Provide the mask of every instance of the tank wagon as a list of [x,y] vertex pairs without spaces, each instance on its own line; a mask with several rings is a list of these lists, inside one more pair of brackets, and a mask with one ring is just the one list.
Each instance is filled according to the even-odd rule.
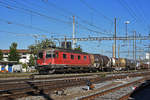
[[49,49],[44,49],[39,51],[37,55],[37,64],[36,68],[39,72],[41,74],[45,74],[57,72],[60,73],[71,73],[88,72],[106,71],[119,70],[124,70],[129,69],[133,67],[134,68],[136,64],[137,63],[128,59],[122,58],[110,58],[104,55],[96,54],[91,54],[84,52],[74,50],[66,49],[61,49],[51,48]]
[[136,68],[137,62],[134,60],[132,60],[124,58],[111,58],[112,60],[111,59],[112,63],[112,66],[114,70],[132,70]]
[[111,65],[110,61],[111,61],[109,57],[103,55],[97,54],[92,54],[90,55],[91,59],[91,65],[98,69],[98,71],[111,71],[112,67],[111,69]]
[[140,61],[139,64],[139,68],[142,69],[149,69],[150,66],[148,65],[150,64],[144,61]]

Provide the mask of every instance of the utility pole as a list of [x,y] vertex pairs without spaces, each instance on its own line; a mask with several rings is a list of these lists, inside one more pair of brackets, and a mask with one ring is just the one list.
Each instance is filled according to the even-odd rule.
[[135,31],[133,31],[133,38],[134,36],[133,43],[133,60],[135,60],[135,50],[134,52],[135,48],[134,44],[135,42]]
[[118,46],[118,59],[120,59],[120,43]]
[[114,43],[112,46],[112,52],[113,50],[112,55],[113,59],[114,57],[114,53],[115,55],[114,50],[115,52],[114,47]]
[[[136,31],[134,31],[133,34],[134,39],[133,40],[133,58],[135,62],[136,60]],[[136,71],[136,66],[135,69]]]
[[126,33],[126,37],[128,37],[128,30],[127,25],[131,22],[129,21],[125,21]]
[[113,57],[116,58],[116,17],[114,20],[114,27],[115,25],[114,30],[114,52]]
[[135,42],[135,56],[134,54],[135,57],[135,61],[136,59],[136,31],[134,32]]
[[149,53],[149,57],[148,62],[148,66],[150,69],[150,51],[148,49]]
[[72,35],[73,39],[72,43],[73,43],[72,47],[74,50],[76,42],[75,39],[75,16],[73,16],[73,31]]
[[66,36],[64,36],[65,38],[65,50],[67,47],[67,43]]
[[128,43],[128,59],[129,57],[129,45],[128,34],[128,30],[127,25],[131,22],[129,21],[125,21],[126,31],[126,35]]
[[133,31],[133,38],[134,36],[133,43],[133,59],[136,60],[136,31]]
[[129,45],[130,47],[129,42],[129,38],[128,41],[128,58],[131,56],[129,55],[130,53]]

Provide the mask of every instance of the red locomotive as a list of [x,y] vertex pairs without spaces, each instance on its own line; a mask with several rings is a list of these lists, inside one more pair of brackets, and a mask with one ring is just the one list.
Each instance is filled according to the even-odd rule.
[[65,72],[83,72],[95,72],[102,69],[106,68],[108,67],[106,67],[109,61],[109,58],[106,56],[101,55],[97,54],[91,54],[79,51],[67,49],[56,49],[52,48],[50,49],[44,49],[40,51],[39,50],[37,61],[37,67],[36,67],[40,74],[44,74],[58,72],[64,73]]

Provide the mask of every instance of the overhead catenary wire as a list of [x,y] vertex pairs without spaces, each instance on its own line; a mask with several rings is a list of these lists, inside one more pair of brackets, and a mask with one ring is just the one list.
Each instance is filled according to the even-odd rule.
[[[31,13],[32,12],[32,14],[35,14],[43,17],[57,21],[62,22],[67,24],[71,24],[73,22],[67,22],[60,20],[59,19],[50,17],[42,14],[38,12],[33,11],[34,10],[27,9],[20,7],[14,6],[13,4],[13,6],[7,3],[3,2],[0,1],[0,4],[4,4],[3,6],[7,8],[7,6],[11,7],[8,9],[10,9],[14,10],[15,8],[20,10],[20,9],[24,11],[26,12],[24,13],[28,12],[26,13]],[[105,32],[101,32],[97,31],[87,28],[84,26],[84,29],[92,31],[98,33],[103,33]],[[2,5],[0,5],[0,6],[1,6]],[[12,9],[12,8],[13,8],[14,9]],[[81,24],[80,23],[80,25],[81,25]],[[83,28],[83,25],[82,26]]]
[[[90,5],[84,0],[80,0],[80,2],[92,11],[92,12],[97,14],[101,16],[106,20],[109,22],[110,22],[111,25],[113,25],[113,21],[108,17],[106,16],[98,10],[93,7]],[[104,30],[106,34],[107,33],[112,33],[113,35],[113,32]]]
[[20,33],[8,31],[4,30],[0,30],[0,32],[7,33],[17,36],[20,36],[18,35],[23,36],[36,36],[34,35],[41,36],[41,37],[44,36],[46,35],[43,35],[36,33],[37,34],[33,33]]
[[110,34],[103,32],[98,31],[90,29],[86,27],[81,24],[78,23],[79,26],[83,29],[85,29],[91,32],[97,33],[105,35],[114,35],[110,33]]
[[[88,21],[84,19],[70,11],[68,11],[68,9],[63,8],[59,6],[60,7],[57,6],[53,3],[48,1],[40,0],[41,1],[47,5],[51,6],[58,10],[62,12],[62,11],[67,14],[72,15],[73,15],[83,23],[87,25],[92,26],[92,27],[102,31],[103,32],[98,32],[101,33],[107,33],[105,34],[109,33],[108,36],[111,32],[108,31],[100,27],[95,25],[92,23],[91,23]],[[81,24],[82,23],[78,22],[75,24],[80,24],[81,26]],[[84,26],[84,27],[85,27],[86,26]],[[90,28],[90,30],[91,30],[91,29]],[[83,25],[82,25],[82,26],[83,26]]]
[[25,8],[16,6],[14,5],[12,5],[8,3],[0,1],[0,4],[4,4],[2,5],[6,7],[6,8],[9,7],[13,10],[16,9],[24,11],[26,13],[31,13],[32,11],[32,14],[40,16],[48,19],[51,20],[58,22],[59,22],[71,25],[73,23],[66,21],[62,20],[54,17],[48,16],[44,14],[34,11],[30,9]]
[[[25,0],[21,1],[25,3],[28,5],[30,4],[32,6],[45,10],[50,12],[51,14],[50,10],[40,5],[34,3],[30,0],[31,1]],[[65,17],[67,19],[72,20],[72,17],[67,16],[63,14],[58,14],[61,16]],[[15,2],[16,2],[16,1],[15,0]],[[53,13],[54,13],[54,12],[53,11]]]
[[142,20],[145,25],[146,22],[147,26],[149,26],[148,22],[147,21],[148,17],[146,17],[146,15],[143,9],[143,7],[139,2],[139,0],[136,0],[135,4],[136,4],[141,12],[142,18],[144,20]]
[[94,8],[95,7],[90,6],[85,0],[80,0],[80,2],[89,8],[89,9],[98,14],[104,18],[111,23],[113,23],[113,21],[102,13]]
[[137,15],[136,14],[128,4],[126,1],[122,0],[118,0],[118,1],[123,8],[125,8],[130,15],[133,19],[132,23],[136,23],[138,19]]
[[29,37],[29,36],[36,39],[35,41],[37,41],[35,42],[40,41],[38,39],[42,38],[46,38],[46,36],[45,35],[35,34],[36,33],[33,34],[29,33],[31,34],[27,33],[20,33],[12,32],[8,31],[0,30],[0,32],[7,33],[11,34],[18,37],[18,36],[22,36],[20,37],[24,36]]
[[[140,7],[138,0],[135,1],[135,3],[138,7],[135,9],[134,10],[129,6],[129,4],[127,3],[127,1],[124,0],[118,0],[120,4],[126,9],[126,8],[129,13],[132,16],[132,18],[134,18],[134,20],[132,21],[133,24],[135,24],[136,22],[143,26],[142,23],[143,22],[144,25],[149,26],[146,20],[143,10],[142,10],[142,7]],[[142,14],[142,16],[140,15],[140,10],[142,13],[141,14]],[[135,12],[138,11],[138,14]],[[140,9],[138,9],[139,7]],[[140,16],[138,16],[139,14]],[[137,10],[135,11],[135,10]],[[139,10],[139,11],[138,10]],[[147,25],[146,24],[147,24]]]
[[0,21],[4,22],[10,25],[12,24],[22,27],[31,29],[31,28],[35,30],[37,30],[42,32],[51,33],[47,30],[46,30],[36,27],[29,25],[27,25],[15,22],[7,20],[0,18]]
[[[19,36],[36,36],[43,37],[47,37],[47,35],[45,35],[42,33],[37,32],[35,33],[25,33],[15,32],[3,30],[0,30],[0,32],[4,33],[8,33],[12,35]],[[60,36],[65,36],[59,33],[51,32],[49,33],[53,36],[50,37],[53,38],[57,37],[58,38]],[[71,38],[71,37],[70,36],[70,38]]]

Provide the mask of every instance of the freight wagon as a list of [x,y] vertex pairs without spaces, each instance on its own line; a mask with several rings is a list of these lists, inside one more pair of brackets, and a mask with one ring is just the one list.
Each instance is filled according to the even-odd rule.
[[137,62],[134,60],[132,60],[124,58],[111,58],[112,60],[111,59],[112,63],[112,67],[115,69],[113,70],[132,70],[136,68]]

